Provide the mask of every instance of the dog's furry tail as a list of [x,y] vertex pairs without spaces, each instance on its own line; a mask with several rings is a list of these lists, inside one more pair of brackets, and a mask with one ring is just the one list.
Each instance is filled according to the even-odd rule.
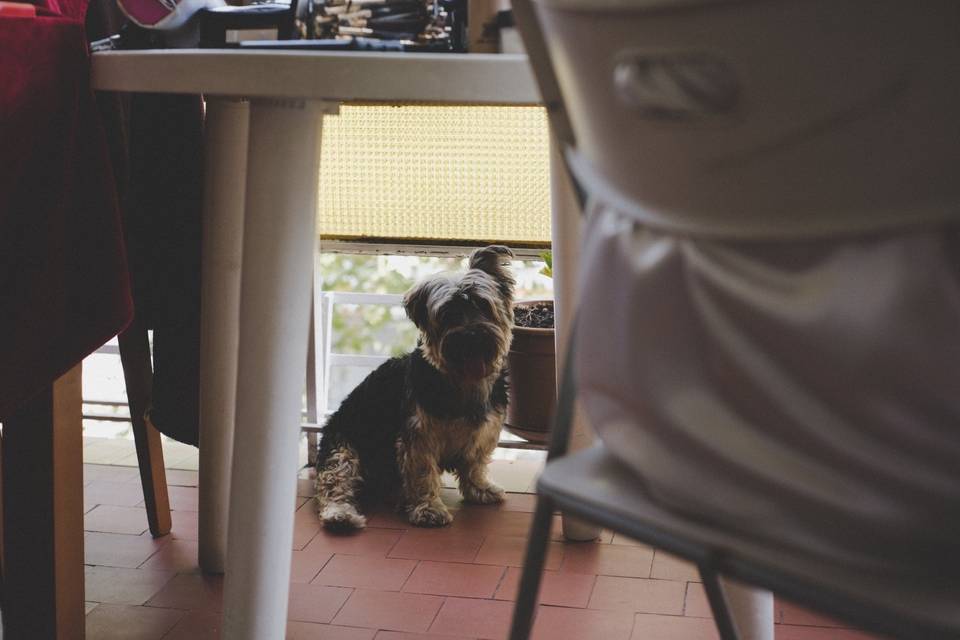
[[359,512],[357,499],[362,482],[359,459],[354,449],[348,445],[343,444],[334,448],[325,459],[318,461],[316,486],[319,509],[319,516],[325,528],[340,531],[358,529],[366,527],[366,518]]

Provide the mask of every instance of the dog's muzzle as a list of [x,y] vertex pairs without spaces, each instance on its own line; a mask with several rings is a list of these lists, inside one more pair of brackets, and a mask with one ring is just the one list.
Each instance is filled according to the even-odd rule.
[[449,332],[444,336],[441,348],[441,354],[448,367],[460,376],[470,380],[479,380],[491,374],[498,352],[498,343],[495,336],[486,328],[475,326],[471,326]]

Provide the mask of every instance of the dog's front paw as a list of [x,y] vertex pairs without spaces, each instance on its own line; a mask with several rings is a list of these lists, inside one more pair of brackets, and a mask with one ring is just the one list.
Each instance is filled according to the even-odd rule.
[[320,518],[325,528],[334,531],[347,531],[355,529],[360,529],[366,527],[366,518],[358,512],[355,506],[349,503],[329,503],[323,507],[320,513]]
[[491,482],[484,487],[479,487],[475,485],[470,485],[461,487],[461,492],[465,501],[470,503],[481,504],[491,504],[500,503],[505,500],[505,490],[497,484]]
[[451,523],[453,519],[452,515],[442,503],[437,502],[435,503],[422,503],[411,508],[408,513],[408,518],[410,523],[416,526],[427,527],[439,527],[447,525]]

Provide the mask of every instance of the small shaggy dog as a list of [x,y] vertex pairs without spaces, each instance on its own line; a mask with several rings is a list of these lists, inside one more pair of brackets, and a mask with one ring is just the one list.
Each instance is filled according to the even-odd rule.
[[473,252],[466,273],[440,274],[421,282],[406,294],[403,302],[408,316],[421,332],[417,347],[412,353],[386,361],[352,391],[325,425],[319,451],[316,484],[320,518],[328,529],[362,528],[366,521],[358,509],[360,497],[379,496],[394,499],[412,524],[420,526],[442,526],[452,522],[452,516],[439,498],[442,471],[455,472],[465,501],[477,503],[502,502],[504,490],[487,479],[486,468],[499,436],[507,405],[506,359],[512,338],[514,281],[507,267],[513,254],[507,247],[494,245]]

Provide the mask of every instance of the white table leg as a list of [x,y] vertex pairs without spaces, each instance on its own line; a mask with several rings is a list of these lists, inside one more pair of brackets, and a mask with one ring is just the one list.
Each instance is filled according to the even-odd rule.
[[251,103],[241,296],[236,422],[231,485],[223,636],[225,640],[281,640],[285,632],[297,467],[301,400],[304,387],[312,258],[315,242],[316,197],[319,174],[319,147],[322,104],[292,100],[256,100]]
[[741,640],[774,640],[774,600],[771,592],[758,589],[725,579],[721,580],[731,615],[737,628]]
[[[566,171],[563,166],[558,144],[551,134],[551,199],[554,297],[555,301],[555,335],[557,356],[556,360],[558,379],[563,369],[568,341],[577,303],[576,277],[580,245],[581,211]],[[596,526],[587,524],[562,514],[562,529],[565,538],[578,541],[593,540],[599,536],[600,530]],[[569,444],[570,452],[589,446],[593,440],[593,435],[578,409],[575,418]]]
[[199,475],[199,565],[206,572],[223,573],[226,555],[227,513],[233,440],[239,325],[240,273],[247,159],[249,103],[238,99],[212,97],[206,103],[205,142],[205,177],[202,261],[201,373]]

